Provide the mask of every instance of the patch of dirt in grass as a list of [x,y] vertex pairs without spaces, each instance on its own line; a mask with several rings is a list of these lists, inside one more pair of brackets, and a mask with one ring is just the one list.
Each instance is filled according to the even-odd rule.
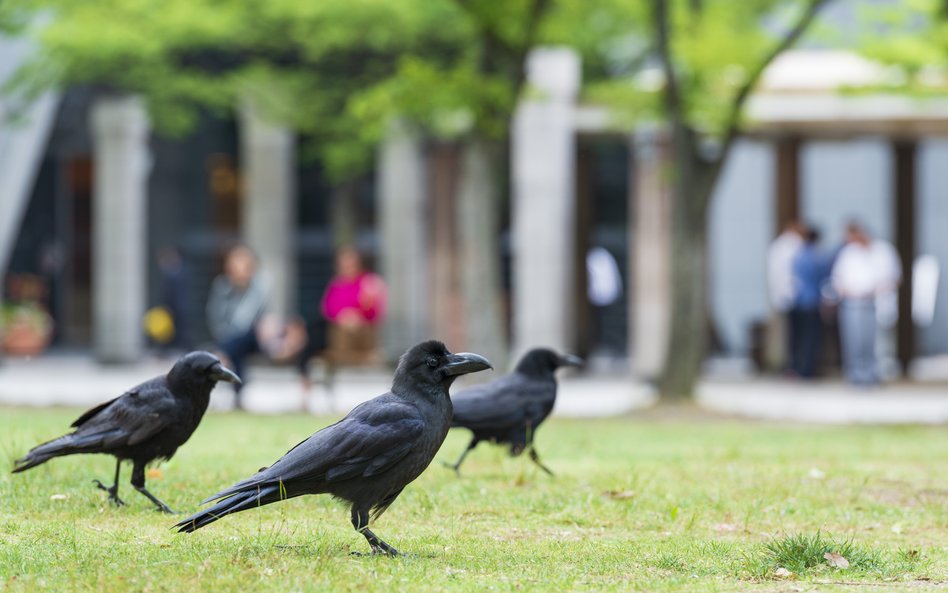
[[936,504],[948,502],[948,489],[934,488],[919,488],[915,485],[902,480],[882,479],[866,486],[861,494],[874,502],[888,505],[904,507],[914,507],[920,504]]

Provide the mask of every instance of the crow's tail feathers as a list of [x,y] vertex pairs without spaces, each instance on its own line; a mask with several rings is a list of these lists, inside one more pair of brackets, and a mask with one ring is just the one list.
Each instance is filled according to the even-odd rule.
[[77,448],[74,439],[74,435],[69,434],[39,445],[30,450],[25,456],[15,461],[14,466],[13,473],[21,472],[37,466],[55,457],[83,452],[80,448]]
[[211,507],[197,513],[173,526],[180,532],[190,533],[215,521],[227,515],[279,501],[288,497],[279,484],[270,484],[255,487],[251,490],[239,491],[219,501]]

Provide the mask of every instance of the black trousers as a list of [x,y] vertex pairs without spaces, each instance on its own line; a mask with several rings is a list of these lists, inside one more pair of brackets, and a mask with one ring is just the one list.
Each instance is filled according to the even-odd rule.
[[823,323],[819,308],[795,308],[790,311],[789,317],[790,325],[790,369],[800,377],[813,378],[818,375],[822,341],[823,337]]

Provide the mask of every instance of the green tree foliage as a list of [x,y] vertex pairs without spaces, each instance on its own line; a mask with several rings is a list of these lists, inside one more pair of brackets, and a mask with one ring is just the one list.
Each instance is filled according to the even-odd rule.
[[863,55],[885,67],[885,74],[876,87],[862,90],[871,92],[886,91],[921,97],[943,97],[948,86],[944,71],[948,56],[948,3],[943,0],[906,0],[892,5],[871,5],[863,8],[861,15],[865,32],[858,40],[857,47]]
[[75,3],[69,0],[10,0],[43,16],[32,32],[40,42],[41,53],[19,73],[13,85],[20,89],[34,90],[77,84],[92,84],[108,90],[143,94],[159,131],[175,135],[189,131],[201,109],[227,113],[243,101],[250,101],[270,119],[297,129],[311,142],[305,149],[323,161],[332,176],[341,181],[367,168],[375,137],[366,132],[346,107],[351,98],[392,74],[407,56],[428,52],[446,60],[457,53],[465,38],[463,23],[458,23],[456,9],[451,4],[413,0],[323,0],[309,3],[292,0],[275,0],[257,3],[232,0],[107,0]]

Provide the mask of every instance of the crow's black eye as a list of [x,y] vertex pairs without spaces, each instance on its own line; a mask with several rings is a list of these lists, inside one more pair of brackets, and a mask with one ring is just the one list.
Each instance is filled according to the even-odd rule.
[[435,357],[429,357],[426,362],[428,366],[432,368],[436,368],[437,367],[439,363],[437,358]]

